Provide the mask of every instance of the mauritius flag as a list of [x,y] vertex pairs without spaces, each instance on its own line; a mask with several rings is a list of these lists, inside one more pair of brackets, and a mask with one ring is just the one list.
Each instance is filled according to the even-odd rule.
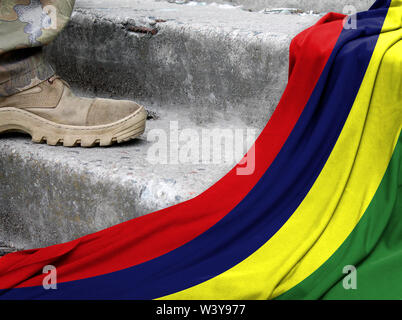
[[[377,0],[370,10],[356,14],[354,27],[348,26],[344,15],[331,13],[294,38],[290,47],[290,64],[288,85],[275,112],[252,148],[255,170],[251,175],[241,175],[242,162],[212,187],[196,198],[67,243],[9,254],[0,259],[0,299],[295,299],[375,299],[379,298],[402,299],[402,139],[400,135],[402,123],[402,0]],[[45,275],[41,272],[46,264],[57,267],[57,290],[45,290],[42,284]],[[345,269],[355,273],[356,278],[352,288],[345,287]],[[245,161],[252,161],[246,154]]]

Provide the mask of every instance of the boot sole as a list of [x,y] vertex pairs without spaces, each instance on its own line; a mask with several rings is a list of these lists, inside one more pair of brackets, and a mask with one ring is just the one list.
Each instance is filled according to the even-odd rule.
[[0,108],[0,133],[14,131],[23,132],[28,134],[32,137],[32,141],[38,143],[46,142],[49,146],[62,145],[66,147],[72,147],[79,146],[83,147],[104,146],[108,146],[114,143],[120,143],[134,139],[144,132],[147,115],[146,110],[142,107],[134,113],[116,122],[104,125],[94,126],[78,126],[64,125],[53,122],[21,109],[13,108]]

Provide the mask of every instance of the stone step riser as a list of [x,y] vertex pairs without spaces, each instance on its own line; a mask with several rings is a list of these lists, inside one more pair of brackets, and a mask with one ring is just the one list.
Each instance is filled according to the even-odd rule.
[[[231,4],[235,6],[242,6],[244,9],[256,11],[265,9],[282,8],[293,8],[300,9],[304,12],[310,12],[310,11],[322,13],[330,12],[332,11],[342,13],[346,7],[353,6],[358,12],[366,10],[374,3],[374,0],[302,0],[195,0],[200,3],[214,3]],[[168,0],[171,2],[175,2],[175,0]]]
[[[71,22],[55,43],[47,48],[47,54],[59,73],[76,87],[85,88],[99,95],[128,98],[136,100],[145,100],[159,107],[166,105],[180,105],[193,107],[200,123],[211,118],[211,113],[215,110],[222,111],[237,115],[250,124],[263,126],[276,106],[285,87],[288,73],[288,49],[292,35],[262,33],[256,34],[251,31],[247,34],[241,34],[215,29],[198,29],[193,26],[167,22],[157,23],[158,34],[154,35],[131,32],[125,23],[117,23],[84,10],[75,13]],[[136,26],[142,26],[141,22],[136,22]]]

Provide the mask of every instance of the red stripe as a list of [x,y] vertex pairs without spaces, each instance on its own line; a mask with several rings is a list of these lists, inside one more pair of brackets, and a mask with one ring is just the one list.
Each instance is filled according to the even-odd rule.
[[155,258],[179,247],[197,237],[215,224],[233,209],[248,193],[255,185],[271,164],[287,139],[309,99],[342,30],[344,15],[331,13],[322,18],[317,24],[301,33],[293,39],[290,48],[289,82],[279,104],[267,125],[255,143],[255,173],[247,176],[236,175],[237,166],[208,190],[195,198],[177,205],[112,227],[67,243],[40,249],[29,250],[7,255],[0,259],[0,288],[20,287],[40,285],[43,279],[42,270],[44,265],[51,264],[57,267],[58,282],[71,281],[100,275],[127,268]]

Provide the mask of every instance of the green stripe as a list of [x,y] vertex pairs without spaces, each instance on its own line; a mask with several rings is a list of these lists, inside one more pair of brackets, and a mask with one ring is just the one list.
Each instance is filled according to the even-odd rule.
[[[278,297],[277,300],[303,299],[402,299],[402,173],[400,169],[402,165],[402,135],[400,135],[389,165],[380,185],[367,210],[356,227],[339,249],[318,269],[311,275],[295,287]],[[345,289],[342,283],[347,274],[343,274],[343,268],[347,265],[352,265],[356,267],[357,289]]]

